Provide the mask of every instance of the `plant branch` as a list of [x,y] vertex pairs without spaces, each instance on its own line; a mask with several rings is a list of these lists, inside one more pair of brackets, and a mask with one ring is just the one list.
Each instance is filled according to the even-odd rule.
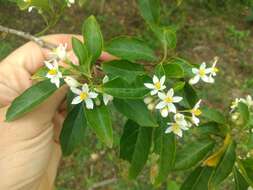
[[90,190],[94,190],[94,189],[103,187],[108,185],[112,183],[114,183],[119,179],[115,178],[111,178],[113,179],[108,179],[94,184],[91,188],[88,189]]
[[55,49],[57,46],[54,44],[47,42],[42,39],[38,37],[36,37],[28,33],[21,31],[13,29],[0,25],[0,31],[8,34],[13,34],[15,35],[23,38],[34,42],[43,48],[53,50],[51,49]]

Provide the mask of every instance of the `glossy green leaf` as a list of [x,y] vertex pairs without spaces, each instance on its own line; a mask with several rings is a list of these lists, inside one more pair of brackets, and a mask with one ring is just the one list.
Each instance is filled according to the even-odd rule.
[[184,71],[180,65],[176,64],[173,64],[169,63],[167,64],[163,64],[164,72],[165,72],[165,76],[168,78],[183,78],[184,76]]
[[74,38],[73,36],[72,41],[73,50],[79,61],[79,64],[81,68],[81,71],[85,72],[85,74],[90,75],[90,65],[91,61],[89,56],[88,54],[88,50],[86,46],[87,45],[84,45],[81,41],[76,38]]
[[233,172],[235,184],[235,190],[247,190],[249,186],[248,184],[240,172],[236,167],[234,167]]
[[138,0],[138,7],[140,12],[142,16],[146,21],[146,22],[151,23],[159,23],[160,17],[160,0]]
[[134,121],[140,125],[140,126],[151,127],[157,127],[157,124],[154,117],[148,109],[142,100],[128,100],[114,99],[113,103],[117,110],[128,118]]
[[109,110],[107,106],[103,105],[99,106],[96,106],[92,109],[85,109],[85,114],[87,119],[88,125],[96,134],[98,138],[108,146],[111,147],[113,146],[113,132],[112,128],[111,115]]
[[[166,134],[165,131],[167,127],[167,123],[164,119],[160,117],[160,122],[159,120],[160,127],[155,129],[156,136],[160,137],[156,139],[159,139],[154,142],[156,142],[157,152],[159,154],[158,167],[158,173],[155,179],[155,183],[156,185],[160,184],[166,180],[169,173],[172,169],[174,166],[175,159],[176,155],[176,139],[174,133]],[[158,131],[158,135],[157,133]]]
[[213,168],[207,167],[197,167],[186,179],[182,185],[180,189],[181,190],[208,190],[208,182],[212,174],[213,170]]
[[184,88],[185,84],[185,82],[179,81],[180,82],[176,82],[173,84],[173,88],[175,92],[178,91],[182,90]]
[[138,39],[130,37],[119,37],[112,40],[108,43],[106,47],[106,51],[116,56],[126,60],[133,61],[141,60],[150,61],[156,61],[157,59],[153,50],[144,42]]
[[121,136],[120,143],[120,158],[121,158],[128,161],[131,165],[130,164],[129,177],[132,178],[136,178],[144,166],[147,160],[151,145],[152,129],[152,128],[141,127],[136,123],[130,120],[128,120],[124,127],[123,135]]
[[247,124],[249,120],[250,116],[250,112],[248,107],[245,103],[241,102],[239,102],[238,105],[238,110],[243,119],[244,124]]
[[206,107],[202,107],[201,109],[202,113],[202,116],[211,121],[212,121],[216,122],[220,124],[225,124],[226,120],[223,114],[219,111],[215,109]]
[[221,128],[218,123],[214,122],[206,122],[208,123],[204,123],[193,129],[196,130],[199,135],[210,135],[225,136],[222,131]]
[[176,156],[175,166],[175,170],[183,170],[188,169],[196,165],[207,156],[214,146],[214,142],[212,140],[206,139],[207,140],[202,140],[196,141],[192,143],[190,142],[182,147],[182,149],[179,149],[179,150]]
[[169,60],[168,61],[169,64],[175,64],[180,65],[184,72],[185,77],[192,77],[195,75],[192,72],[192,68],[194,68],[194,66],[192,65],[187,61],[181,58],[177,57],[174,57]]
[[74,150],[76,148],[82,143],[85,137],[84,134],[85,134],[85,130],[87,126],[87,124],[84,113],[83,106],[82,104],[75,106],[69,113],[66,118],[64,122],[62,131],[61,132],[60,139],[62,151],[64,156],[70,155]]
[[91,16],[85,20],[83,24],[83,29],[82,31],[85,42],[86,45],[89,53],[92,57],[93,62],[101,55],[103,48],[103,37],[100,28],[99,23],[98,25],[96,18],[93,16]]
[[145,74],[143,65],[138,64],[134,63],[124,60],[113,60],[115,61],[106,62],[102,64],[103,71],[107,74],[113,77],[119,77],[125,80],[130,83],[136,80],[137,76]]
[[244,160],[240,159],[237,159],[238,168],[239,168],[242,175],[247,182],[252,188],[253,186],[253,160],[252,158],[248,158]]
[[69,112],[76,106],[72,104],[73,99],[77,96],[70,90],[69,90],[66,97],[67,109],[68,113]]
[[183,100],[179,103],[184,107],[189,108],[193,108],[196,103],[197,103],[199,99],[197,93],[193,88],[192,86],[187,83],[185,83],[183,90],[179,92],[179,95],[183,97]]
[[235,153],[236,143],[232,141],[230,145],[227,148],[227,149],[219,162],[219,163],[215,169],[209,182],[209,187],[212,189],[218,187],[219,184],[228,177],[228,175],[232,172],[234,165],[236,157],[236,151]]
[[10,107],[7,112],[6,117],[6,121],[12,121],[18,118],[31,111],[38,106],[43,102],[57,90],[57,87],[48,80],[44,80],[44,81],[39,82],[28,89],[22,94],[13,101]]
[[137,77],[137,78],[133,83],[129,83],[126,81],[120,78],[116,78],[108,82],[103,85],[102,90],[106,93],[111,95],[117,98],[126,99],[138,99],[142,98],[147,94],[149,93],[149,89],[148,89],[144,86],[144,82],[148,82],[147,81],[144,77]]

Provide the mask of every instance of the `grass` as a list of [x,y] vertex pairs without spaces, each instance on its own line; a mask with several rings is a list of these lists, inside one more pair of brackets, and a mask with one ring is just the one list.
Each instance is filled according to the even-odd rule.
[[[164,14],[162,21],[168,23],[177,23],[178,33],[178,42],[177,51],[178,55],[194,63],[198,63],[211,61],[214,56],[221,57],[218,65],[220,72],[216,80],[216,85],[205,85],[200,95],[205,99],[209,105],[226,110],[233,98],[242,96],[248,93],[252,93],[253,81],[252,75],[253,51],[253,38],[252,23],[248,23],[243,19],[251,14],[248,8],[240,5],[232,6],[226,5],[226,6],[203,3],[199,1],[190,0],[187,4],[183,3],[179,8],[171,7],[171,1],[164,0],[163,9]],[[121,116],[115,116],[115,124],[114,129],[118,132],[115,136],[116,141],[113,149],[109,150],[99,143],[90,131],[87,132],[87,137],[81,147],[71,156],[62,160],[56,182],[57,190],[68,190],[73,189],[78,190],[91,188],[100,181],[117,178],[117,181],[109,184],[100,188],[109,190],[113,189],[118,190],[123,189],[128,190],[151,190],[155,188],[150,185],[149,170],[155,163],[155,161],[150,161],[137,182],[127,180],[127,163],[118,158],[119,151],[117,147],[119,143],[119,134],[124,123]],[[65,15],[57,25],[47,33],[80,33],[80,27],[84,18],[93,13],[99,19],[106,41],[118,35],[135,35],[141,37],[153,47],[158,47],[157,41],[152,38],[137,10],[136,1],[132,0],[107,0],[103,6],[97,1],[92,1],[88,2],[81,8],[77,6],[67,10]],[[43,29],[43,22],[39,16],[35,13],[20,12],[15,6],[8,4],[0,4],[0,24],[26,31],[35,34]],[[0,35],[0,59],[14,49],[24,43],[24,41],[14,36],[10,36]],[[187,175],[182,174],[175,176],[170,176],[170,180],[174,180],[181,181]],[[231,181],[227,181],[222,189],[231,189]],[[240,48],[237,47],[238,41],[242,44]],[[157,189],[166,189],[165,185]]]

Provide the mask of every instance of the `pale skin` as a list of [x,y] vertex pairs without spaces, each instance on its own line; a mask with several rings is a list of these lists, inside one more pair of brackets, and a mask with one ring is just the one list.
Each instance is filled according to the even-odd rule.
[[[31,76],[43,65],[43,61],[47,59],[49,51],[41,48],[37,44],[30,42],[16,50],[0,63],[0,189],[9,190],[52,190],[54,187],[54,182],[61,155],[61,151],[59,143],[59,135],[65,114],[64,103],[65,96],[68,89],[67,86],[63,86],[48,99],[33,111],[14,121],[9,123],[5,122],[5,114],[12,101],[23,92],[32,85]],[[58,34],[60,35],[52,35],[44,37],[45,40],[54,44],[67,43],[71,55],[71,35]],[[103,53],[99,59],[106,60],[113,59],[109,54]]]

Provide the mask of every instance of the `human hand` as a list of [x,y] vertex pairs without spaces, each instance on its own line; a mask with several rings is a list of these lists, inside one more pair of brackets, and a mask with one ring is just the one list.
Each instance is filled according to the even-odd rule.
[[[66,86],[60,87],[52,96],[39,106],[32,112],[27,114],[23,117],[9,123],[4,122],[6,112],[11,102],[24,91],[32,85],[31,76],[43,65],[43,61],[48,58],[48,50],[43,49],[33,42],[29,42],[15,51],[0,63],[0,180],[0,189],[9,190],[33,190],[35,189],[48,190],[53,188],[54,181],[61,154],[60,145],[57,143],[59,134],[64,118],[64,107],[62,106],[67,90]],[[68,50],[71,50],[71,39],[72,35],[52,35],[44,37],[44,40],[57,45],[67,43]],[[111,59],[110,55],[103,53],[100,59],[105,60]]]

